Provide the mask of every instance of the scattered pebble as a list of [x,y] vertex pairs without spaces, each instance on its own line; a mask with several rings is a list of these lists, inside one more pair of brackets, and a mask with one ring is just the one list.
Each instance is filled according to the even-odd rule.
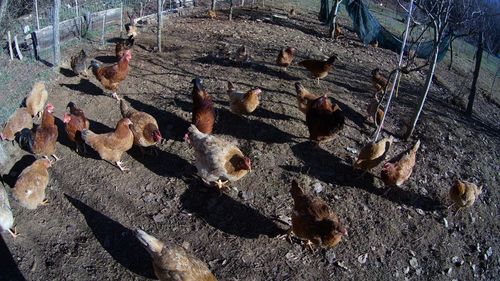
[[417,207],[416,212],[421,215],[425,215],[425,213],[422,209],[418,208]]
[[159,213],[160,214],[157,214],[153,216],[153,220],[157,223],[160,223],[165,221],[165,216],[163,214]]
[[324,189],[321,183],[317,182],[313,184],[313,189],[315,193],[321,193]]
[[358,256],[358,258],[357,259],[360,264],[365,264],[367,260],[368,254],[367,252],[366,254]]
[[408,266],[406,267],[405,267],[403,271],[405,273],[403,274],[408,274],[410,270],[410,267]]
[[335,264],[335,265],[345,270],[348,270],[349,272],[349,268],[347,266],[346,267],[344,263],[340,261],[336,261]]
[[409,262],[410,266],[414,268],[415,270],[418,266],[418,260],[414,257],[412,257]]
[[452,258],[452,262],[456,267],[457,265],[457,267],[462,265],[465,262],[458,257],[459,256],[455,256],[453,257]]
[[326,252],[325,257],[329,264],[333,264],[336,260],[336,255],[334,251],[334,250],[331,249]]
[[450,267],[446,272],[446,274],[448,277],[452,277],[451,276],[453,270],[454,269]]
[[346,150],[351,153],[356,154],[358,153],[357,149],[349,147],[347,147]]
[[443,218],[443,220],[445,228],[448,228],[449,226],[448,222],[446,218]]
[[254,197],[254,193],[250,191],[240,191],[238,194],[240,198],[241,198],[246,201],[249,200],[253,199]]
[[489,257],[491,257],[493,253],[492,247],[489,247],[486,252],[486,255]]

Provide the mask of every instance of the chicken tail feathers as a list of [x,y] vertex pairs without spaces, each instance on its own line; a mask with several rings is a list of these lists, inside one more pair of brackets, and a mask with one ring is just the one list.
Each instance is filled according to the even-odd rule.
[[293,179],[291,184],[292,186],[290,190],[290,192],[295,201],[295,199],[300,197],[304,195],[304,193],[302,189],[299,185],[298,181],[295,179]]
[[29,151],[32,151],[33,139],[33,135],[31,130],[27,128],[24,128],[18,135],[18,142],[21,148],[25,149]]
[[122,117],[126,118],[130,117],[130,115],[135,111],[123,100],[125,99],[121,99],[120,102],[120,109],[122,116]]
[[419,148],[420,144],[420,140],[418,140],[413,147],[411,151],[411,154],[416,154],[416,153]]
[[97,76],[98,68],[99,70],[100,66],[99,64],[96,60],[92,60],[91,62],[91,66],[93,74],[96,76]]

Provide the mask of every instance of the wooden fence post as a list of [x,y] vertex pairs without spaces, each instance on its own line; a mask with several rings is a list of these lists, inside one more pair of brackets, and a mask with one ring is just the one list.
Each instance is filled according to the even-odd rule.
[[36,21],[37,29],[38,31],[40,28],[39,16],[38,11],[38,3],[37,5],[38,0],[34,0],[35,10]]
[[123,21],[123,1],[121,1],[120,4],[120,37],[122,37],[123,33],[124,22]]
[[105,7],[104,16],[103,14],[102,28],[101,43],[103,47],[105,43],[104,38],[105,40],[105,27],[107,11],[107,4]]
[[161,38],[162,20],[162,0],[157,0],[157,36],[158,52],[161,52]]
[[12,43],[11,34],[9,30],[7,34],[8,36],[8,42],[10,57],[12,61],[14,57],[13,56]]
[[79,15],[78,0],[75,0],[75,6],[76,12],[77,24],[79,36],[80,38],[82,34],[81,28],[82,26]]
[[54,67],[58,67],[60,62],[60,41],[59,20],[59,16],[60,12],[61,0],[54,0],[53,17],[52,26],[53,24],[53,44],[54,42],[53,49],[53,65]]

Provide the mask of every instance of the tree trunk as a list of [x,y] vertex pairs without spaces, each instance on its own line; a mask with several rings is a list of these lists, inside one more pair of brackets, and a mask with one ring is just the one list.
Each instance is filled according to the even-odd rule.
[[334,4],[332,6],[330,14],[328,18],[328,23],[330,26],[329,34],[330,38],[334,38],[335,29],[336,19],[338,11],[338,9],[341,3],[341,0],[334,0]]
[[59,66],[60,62],[60,41],[59,20],[59,16],[61,4],[61,0],[54,0],[53,17],[52,26],[53,24],[53,66],[57,68]]
[[162,0],[157,0],[157,44],[158,52],[162,53],[161,31],[163,23],[162,10]]
[[321,5],[318,19],[322,22],[326,22],[328,19],[328,18],[331,8],[330,6],[331,4],[330,0],[321,0]]
[[[418,107],[412,118],[411,123],[410,122],[411,127],[408,127],[407,131],[405,134],[404,139],[408,139],[413,133],[424,106],[427,96],[430,90],[431,84],[432,86],[432,81],[437,63],[437,61],[439,54],[439,49],[440,39],[435,39],[435,49],[433,55],[433,60],[426,78],[425,86],[425,90],[423,94],[419,98]],[[439,30],[434,31],[437,33]]]
[[6,13],[9,1],[10,0],[0,0],[0,24],[4,18],[5,14]]
[[211,10],[215,10],[216,2],[216,0],[212,0],[211,5]]
[[468,103],[466,113],[467,116],[471,116],[473,111],[473,104],[475,99],[477,88],[477,82],[480,72],[480,70],[484,45],[484,33],[482,30],[479,34],[479,39],[476,54],[476,62],[474,71],[473,75],[473,79],[471,87],[471,90],[468,99]]
[[453,46],[454,38],[451,38],[450,41],[450,63],[448,67],[448,70],[451,70],[453,62],[453,54],[454,56],[453,50]]

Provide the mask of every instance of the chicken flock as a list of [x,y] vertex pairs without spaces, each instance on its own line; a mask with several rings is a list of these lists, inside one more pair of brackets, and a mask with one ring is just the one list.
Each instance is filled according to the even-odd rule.
[[[101,159],[114,165],[123,172],[128,170],[121,160],[121,156],[136,144],[144,154],[144,149],[154,146],[163,141],[159,126],[154,116],[137,110],[128,105],[118,94],[120,83],[127,78],[135,40],[138,35],[134,17],[127,13],[131,22],[126,24],[127,38],[119,40],[115,45],[116,64],[106,66],[93,59],[87,67],[87,55],[83,49],[71,59],[71,67],[76,75],[87,75],[87,69],[91,69],[96,81],[116,99],[123,118],[117,121],[114,131],[102,134],[94,133],[83,110],[71,101],[66,107],[70,110],[64,114],[63,123],[67,139],[74,143],[76,153],[87,154],[87,147],[95,150]],[[36,82],[23,107],[17,109],[5,124],[0,134],[0,139],[4,141],[18,141],[19,145],[36,156],[37,160],[23,170],[13,188],[11,193],[20,206],[30,209],[46,204],[45,191],[49,181],[49,168],[61,159],[56,156],[56,144],[59,132],[53,114],[55,107],[48,101],[50,97],[43,82]],[[238,148],[238,144],[213,134],[216,123],[216,113],[213,100],[200,78],[194,77],[192,81],[192,123],[186,131],[184,139],[194,151],[197,174],[205,186],[223,190],[252,171],[252,160]],[[312,249],[313,244],[319,247],[335,247],[349,232],[339,218],[326,202],[306,191],[297,180],[293,179],[290,184],[290,193],[294,203],[290,228],[285,236],[290,240],[293,235]],[[165,243],[137,228],[136,237],[152,256],[154,270],[159,280],[217,280],[205,263],[186,251],[183,247],[170,243]],[[383,163],[380,178],[388,188],[402,185],[410,178],[417,159],[416,155],[420,146],[420,140],[401,154],[387,161],[387,157],[395,139],[391,136],[367,144],[359,151],[352,168],[360,170],[361,176]],[[298,109],[304,114],[310,140],[318,146],[335,138],[343,130],[346,117],[339,106],[331,101],[326,93],[312,93],[298,81],[295,86]],[[262,90],[256,86],[240,92],[231,81],[227,81],[227,96],[231,112],[237,115],[250,115],[259,107]],[[378,68],[372,71],[373,99],[366,108],[367,120],[371,120],[376,128],[382,125],[384,113],[379,96],[392,86]],[[470,207],[481,193],[483,188],[467,181],[457,180],[450,188],[450,199],[458,209]],[[333,54],[326,60],[308,59],[298,62],[318,83],[332,71],[337,55]],[[14,227],[14,219],[10,208],[9,197],[4,188],[0,188],[0,231],[9,232],[14,238],[19,235]],[[275,64],[285,71],[293,64],[297,48],[286,46],[279,51]],[[247,47],[241,46],[236,53],[236,62],[243,64],[251,60]],[[337,25],[335,31],[336,37],[343,35]],[[216,18],[215,11],[209,11],[209,18]],[[34,125],[33,120],[40,120],[39,125]]]

